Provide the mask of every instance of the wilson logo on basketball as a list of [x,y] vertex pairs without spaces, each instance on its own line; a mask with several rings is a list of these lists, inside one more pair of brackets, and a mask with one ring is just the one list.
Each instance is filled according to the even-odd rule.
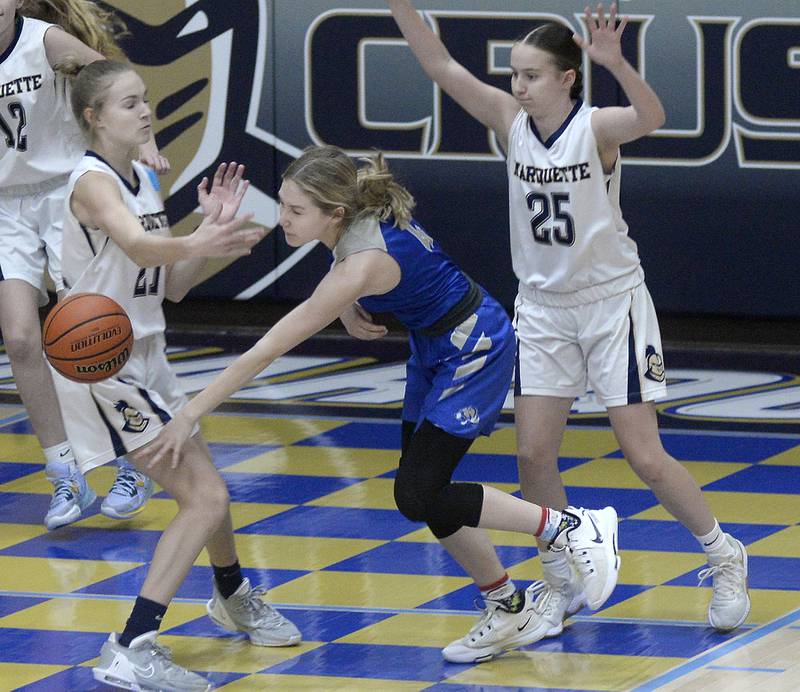
[[129,357],[129,351],[126,347],[122,352],[106,360],[88,365],[75,364],[75,372],[79,375],[91,375],[101,373],[109,375],[118,371],[127,361]]
[[70,351],[75,352],[80,351],[91,346],[98,344],[120,335],[123,331],[117,326],[104,330],[96,334],[91,335],[70,343]]

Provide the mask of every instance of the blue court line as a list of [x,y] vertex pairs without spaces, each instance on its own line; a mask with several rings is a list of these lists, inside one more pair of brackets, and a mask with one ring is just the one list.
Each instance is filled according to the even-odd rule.
[[746,667],[733,666],[711,665],[706,668],[713,670],[722,670],[744,672],[757,672],[778,673],[782,673],[786,672],[786,669],[780,668],[768,668]]
[[652,692],[662,686],[675,681],[698,669],[705,667],[711,662],[720,658],[789,625],[800,619],[800,609],[797,609],[781,617],[752,631],[738,636],[733,640],[696,657],[633,689],[632,692]]

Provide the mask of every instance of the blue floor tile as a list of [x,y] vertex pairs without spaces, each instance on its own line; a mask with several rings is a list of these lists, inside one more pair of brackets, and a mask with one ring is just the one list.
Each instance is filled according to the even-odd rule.
[[40,557],[70,559],[89,559],[130,562],[147,562],[151,559],[156,545],[161,535],[160,531],[129,530],[122,526],[116,529],[98,529],[69,526],[0,550],[0,555],[11,555],[25,557]]
[[349,423],[326,432],[295,443],[301,446],[328,446],[358,448],[385,449],[400,449],[400,436],[401,426],[399,421],[395,423],[388,423],[357,422]]
[[278,674],[357,677],[402,680],[437,681],[463,671],[467,666],[448,664],[442,658],[439,647],[388,646],[335,643],[324,646],[259,672]]
[[10,628],[2,628],[0,632],[2,636],[2,647],[0,647],[0,661],[4,662],[59,665],[76,665],[96,657],[109,634],[75,631],[58,631]]
[[300,506],[238,529],[236,533],[246,533],[272,535],[316,536],[335,538],[355,538],[392,540],[413,531],[416,527],[395,510],[364,509],[339,507]]
[[[334,571],[360,571],[399,574],[418,574],[464,576],[464,570],[447,552],[439,543],[391,542],[325,568]],[[535,556],[538,551],[533,547],[498,546],[496,550],[502,565],[509,567]]]
[[616,510],[620,518],[633,515],[657,505],[658,501],[650,490],[638,489],[597,488],[574,486],[567,486],[566,489],[569,505],[588,508],[600,508],[610,505]]
[[[140,591],[145,579],[149,565],[143,565],[88,586],[76,592],[83,593],[113,595],[121,595],[135,597]],[[176,594],[177,598],[199,598],[206,599],[211,597],[213,571],[211,567],[199,566],[193,566]],[[262,585],[268,588],[273,588],[306,574],[304,570],[270,570],[243,568],[242,572],[245,577],[249,578],[253,586]]]
[[45,464],[17,463],[3,460],[0,464],[0,484],[6,483],[19,478],[43,471]]
[[[673,552],[701,552],[701,547],[690,531],[676,521],[668,521],[633,519],[627,519],[619,523],[619,547],[623,550],[649,550]],[[782,525],[734,524],[724,523],[720,528],[733,535],[747,545],[786,528]]]
[[[677,459],[685,461],[710,461],[752,463],[758,462],[797,446],[799,443],[797,438],[786,438],[778,437],[693,434],[688,432],[661,432],[661,439],[666,451]],[[618,450],[606,456],[610,458],[621,458],[625,456]]]
[[[800,590],[800,558],[749,556],[748,561],[748,579],[750,588],[759,589]],[[670,581],[667,585],[697,585],[697,571],[695,570]],[[705,582],[705,586],[711,586],[711,579]]]
[[49,599],[19,596],[4,595],[0,597],[0,617],[2,617],[34,606]]
[[[703,486],[703,490],[709,491],[751,492],[768,493],[800,494],[800,473],[797,467],[760,464],[745,468],[735,473]],[[796,519],[800,520],[800,502]]]

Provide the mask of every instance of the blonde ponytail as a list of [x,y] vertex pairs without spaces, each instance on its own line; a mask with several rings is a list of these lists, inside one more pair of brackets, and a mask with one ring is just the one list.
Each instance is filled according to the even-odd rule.
[[[24,0],[18,14],[38,19],[58,25],[67,32],[107,58],[117,60],[126,60],[125,56],[118,43],[119,38],[127,33],[126,25],[112,12],[105,10],[92,0]],[[75,72],[75,66],[58,66],[59,71]]]
[[412,212],[416,203],[410,192],[396,181],[390,171],[382,153],[378,151],[375,155],[360,159],[362,166],[358,169],[357,180],[357,202],[359,210],[359,215],[369,213],[377,215],[381,221],[386,221],[390,218],[394,218],[396,227],[407,228],[412,218]]

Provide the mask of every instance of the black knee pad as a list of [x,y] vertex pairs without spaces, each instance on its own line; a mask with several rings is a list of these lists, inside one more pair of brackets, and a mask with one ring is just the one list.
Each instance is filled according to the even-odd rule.
[[431,495],[425,492],[419,478],[410,467],[401,465],[396,476],[394,486],[394,498],[398,509],[407,519],[417,522],[426,522],[431,500]]

